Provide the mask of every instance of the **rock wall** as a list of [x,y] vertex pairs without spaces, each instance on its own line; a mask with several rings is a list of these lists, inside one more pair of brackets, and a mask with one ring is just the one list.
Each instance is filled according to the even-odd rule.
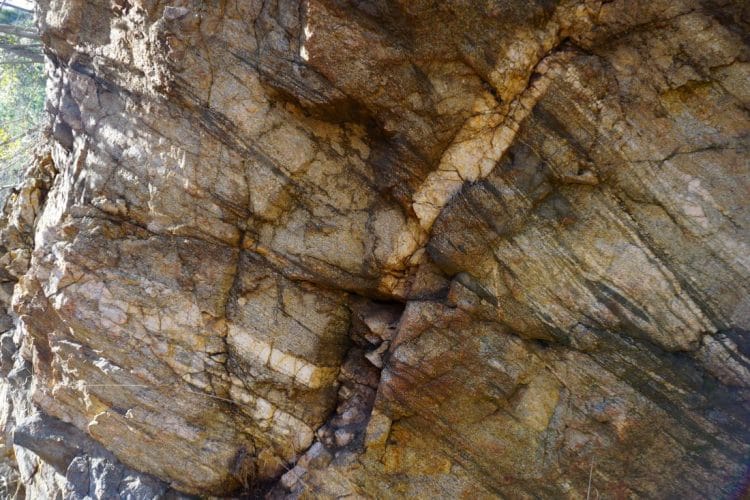
[[0,223],[2,327],[2,495],[35,498],[139,498],[238,495],[274,498],[666,498],[736,498],[747,488],[750,442],[750,5],[740,0],[499,0],[475,1],[383,0],[39,0],[38,19],[48,63],[47,138],[23,184],[11,195]]

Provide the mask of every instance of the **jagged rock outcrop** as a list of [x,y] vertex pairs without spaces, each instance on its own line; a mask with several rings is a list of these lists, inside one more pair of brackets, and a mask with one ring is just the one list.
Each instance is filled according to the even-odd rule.
[[749,6],[743,1],[685,0],[294,1],[45,0],[38,2],[38,21],[48,60],[48,143],[6,206],[2,224],[2,359],[4,494],[40,498],[138,498],[223,495],[282,497],[734,498],[747,488],[750,447],[750,163]]

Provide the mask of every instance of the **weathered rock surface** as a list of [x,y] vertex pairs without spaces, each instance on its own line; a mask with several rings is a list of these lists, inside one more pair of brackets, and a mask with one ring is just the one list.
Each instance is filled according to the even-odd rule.
[[0,379],[4,496],[83,498],[214,496],[422,498],[734,498],[747,488],[750,447],[750,7],[743,1],[685,0],[293,1],[43,0],[37,13],[47,56],[49,141],[6,206],[1,223],[0,300],[3,304]]

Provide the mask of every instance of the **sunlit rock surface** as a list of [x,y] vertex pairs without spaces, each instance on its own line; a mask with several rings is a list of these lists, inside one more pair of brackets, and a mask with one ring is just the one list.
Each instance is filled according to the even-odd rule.
[[238,495],[274,498],[735,498],[747,488],[750,448],[750,52],[747,2],[702,0],[416,1],[277,0],[251,1],[46,0],[38,2],[38,19],[48,61],[47,140],[0,219],[0,300],[3,304],[0,368],[1,495],[34,498],[137,498]]

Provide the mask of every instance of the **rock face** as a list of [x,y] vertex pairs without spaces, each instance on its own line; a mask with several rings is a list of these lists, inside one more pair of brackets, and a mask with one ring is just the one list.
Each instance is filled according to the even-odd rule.
[[321,498],[349,496],[377,498],[734,498],[747,488],[750,431],[750,4],[740,0],[494,0],[480,1],[368,0],[161,1],[155,0],[42,0],[37,15],[48,60],[48,143],[6,206],[0,225],[2,326],[0,371],[3,495],[36,498],[141,498],[222,495]]

